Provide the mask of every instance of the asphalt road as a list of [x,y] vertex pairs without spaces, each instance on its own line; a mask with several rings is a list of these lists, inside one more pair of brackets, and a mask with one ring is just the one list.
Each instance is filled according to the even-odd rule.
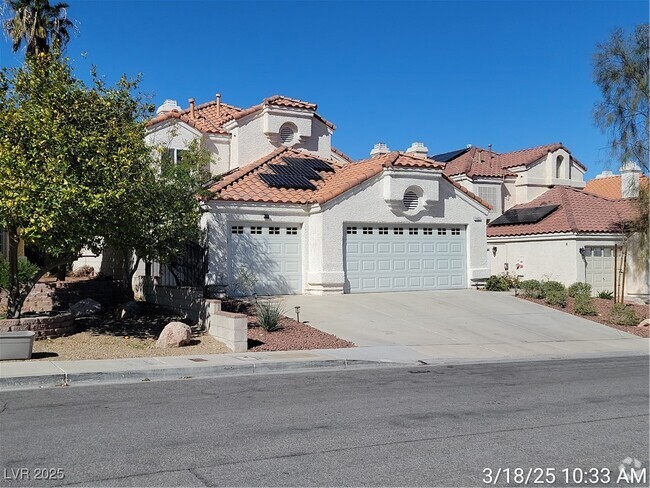
[[[628,457],[640,460],[648,468],[649,396],[648,357],[407,368],[389,368],[328,372],[281,374],[107,386],[92,386],[2,393],[0,404],[0,471],[5,485],[196,486],[289,485],[482,486],[483,468],[502,469],[497,485],[514,485],[514,478],[507,482],[504,468],[538,468],[555,470],[556,484],[578,485],[572,477],[567,484],[563,469],[607,468],[617,475],[620,462]],[[45,474],[64,480],[34,481],[34,476]]]

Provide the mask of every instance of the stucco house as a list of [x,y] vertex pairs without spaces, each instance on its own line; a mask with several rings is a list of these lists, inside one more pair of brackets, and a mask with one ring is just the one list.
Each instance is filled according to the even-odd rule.
[[377,145],[366,160],[354,162],[332,146],[331,139],[336,127],[316,112],[316,104],[279,96],[271,97],[252,107],[244,109],[223,103],[218,95],[214,101],[181,109],[172,101],[167,101],[149,124],[148,143],[166,147],[172,157],[182,157],[182,150],[191,139],[200,137],[211,156],[210,171],[222,178],[210,188],[216,193],[207,203],[202,224],[208,239],[206,285],[227,286],[230,294],[347,293],[458,288],[470,287],[474,281],[485,279],[490,273],[485,250],[485,228],[490,205],[443,173],[444,165],[427,158],[420,145],[407,153],[391,152],[382,144]]

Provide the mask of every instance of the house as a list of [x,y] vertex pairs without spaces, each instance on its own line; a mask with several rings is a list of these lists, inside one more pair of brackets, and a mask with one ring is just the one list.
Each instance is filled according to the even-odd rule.
[[626,163],[620,169],[620,174],[616,175],[610,171],[604,171],[593,179],[587,182],[585,187],[585,191],[593,194],[612,199],[629,198],[637,198],[640,188],[648,188],[648,176],[643,174],[638,165],[631,163]]
[[416,145],[405,153],[391,152],[385,145],[377,144],[368,159],[354,162],[332,146],[331,139],[336,127],[318,113],[316,104],[280,96],[269,97],[253,107],[244,109],[223,103],[218,95],[213,101],[197,106],[191,98],[187,109],[182,109],[173,101],[164,102],[148,126],[147,142],[163,147],[174,158],[182,157],[182,150],[191,139],[199,137],[211,155],[210,172],[222,178],[210,187],[215,196],[208,202],[202,223],[208,242],[207,285],[227,286],[229,294],[351,293],[459,288],[466,288],[490,275],[485,248],[485,230],[490,204],[444,174],[444,165],[427,158],[423,145]]
[[527,203],[516,205],[487,226],[487,243],[492,256],[492,275],[506,271],[515,273],[523,279],[546,279],[559,281],[567,285],[577,282],[585,282],[591,284],[594,293],[615,290],[615,278],[620,288],[624,259],[627,271],[625,277],[625,294],[630,297],[645,298],[648,294],[648,262],[636,262],[634,253],[630,252],[623,259],[622,247],[634,247],[634,235],[631,241],[626,238],[625,227],[638,216],[638,208],[631,199],[613,199],[600,196],[569,186],[556,186]]
[[492,150],[491,145],[487,150],[477,147],[471,147],[431,156],[434,160],[446,163],[444,173],[449,177],[491,204],[490,219],[494,219],[513,206],[531,201],[552,187],[559,185],[577,188],[585,188],[584,177],[587,168],[576,159],[562,143],[555,143],[504,153],[498,153]]

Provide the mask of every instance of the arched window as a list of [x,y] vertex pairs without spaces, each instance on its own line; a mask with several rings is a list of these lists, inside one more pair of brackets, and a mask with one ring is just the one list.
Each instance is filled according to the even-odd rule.
[[564,160],[563,156],[559,155],[561,156],[557,156],[556,160],[555,171],[555,178],[559,178],[558,179],[563,177],[563,164]]

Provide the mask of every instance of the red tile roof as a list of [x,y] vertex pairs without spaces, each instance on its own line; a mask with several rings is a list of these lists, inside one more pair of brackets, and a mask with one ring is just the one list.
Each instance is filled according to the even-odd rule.
[[[322,204],[336,197],[367,180],[381,173],[384,169],[394,167],[443,169],[442,165],[434,161],[397,152],[393,152],[354,163],[342,163],[325,159],[313,154],[284,147],[280,148],[270,154],[229,174],[210,188],[215,194],[213,199],[219,201],[232,201],[300,204]],[[287,156],[294,157],[315,157],[328,162],[334,171],[330,172],[320,171],[322,180],[311,181],[317,189],[313,190],[278,188],[268,186],[258,175],[272,172],[268,163],[284,165],[282,158]],[[451,184],[488,208],[489,204],[455,182],[442,175]]]
[[220,110],[217,109],[217,102],[213,101],[195,106],[193,119],[191,115],[191,109],[187,108],[180,111],[175,110],[163,113],[153,118],[147,123],[147,127],[172,119],[177,119],[204,133],[213,133],[224,134],[228,132],[222,126],[230,120],[236,120],[258,111],[267,106],[274,106],[309,110],[314,112],[315,117],[334,130],[335,126],[316,113],[317,105],[312,103],[277,95],[265,99],[258,105],[245,109],[223,103],[220,104]]
[[529,224],[494,225],[490,224],[487,229],[487,237],[493,237],[512,236],[557,233],[621,233],[622,224],[632,221],[638,213],[632,201],[626,200],[614,200],[601,197],[570,187],[557,186],[549,190],[530,202],[512,207],[516,209],[540,207],[546,205],[559,205],[559,208],[538,222]]
[[[514,175],[507,169],[517,166],[527,166],[539,160],[544,157],[549,153],[561,148],[570,153],[566,147],[561,143],[554,143],[546,145],[504,153],[500,153],[492,152],[492,157],[490,160],[489,151],[478,147],[473,147],[468,151],[456,158],[448,162],[445,169],[445,175],[452,176],[462,174],[466,174],[470,177],[500,177]],[[574,162],[584,168],[581,163],[572,157]]]
[[[615,176],[596,178],[587,182],[584,191],[600,196],[613,199],[618,199],[622,198],[621,183],[621,178],[620,174]],[[649,180],[646,175],[640,175],[639,185],[647,187]]]

